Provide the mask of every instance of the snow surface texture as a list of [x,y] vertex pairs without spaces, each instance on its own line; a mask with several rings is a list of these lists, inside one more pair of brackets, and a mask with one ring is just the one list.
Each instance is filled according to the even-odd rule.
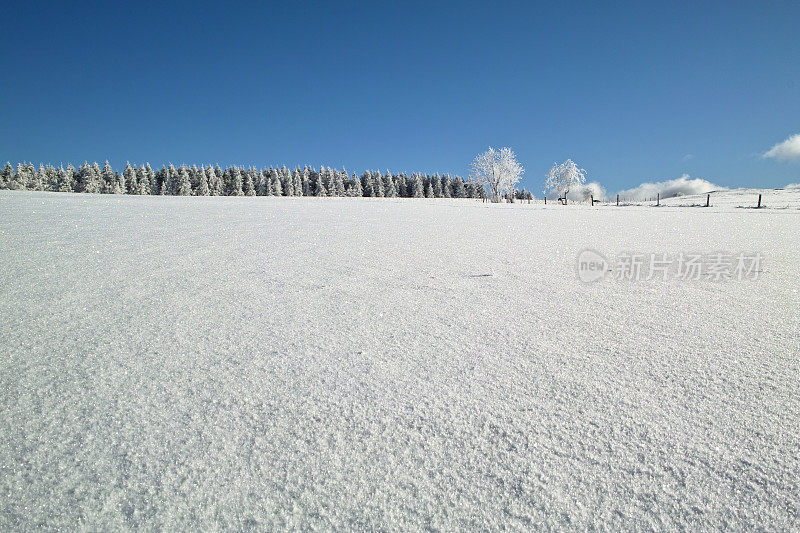
[[[389,529],[669,528],[794,529],[800,522],[800,338],[800,214],[797,210],[514,205],[493,205],[464,200],[141,197],[0,191],[0,530],[62,529]],[[757,281],[578,282],[574,258],[586,246],[605,252],[751,251],[764,253],[763,274]]]

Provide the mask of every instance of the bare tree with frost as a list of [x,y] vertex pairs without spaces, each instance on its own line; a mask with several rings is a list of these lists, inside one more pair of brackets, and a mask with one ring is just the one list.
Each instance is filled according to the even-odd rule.
[[485,185],[489,190],[489,195],[492,202],[500,202],[503,195],[514,190],[516,184],[520,179],[524,169],[518,162],[514,153],[510,148],[506,147],[496,150],[490,147],[487,151],[478,155],[472,163],[472,177]]
[[563,198],[564,203],[566,204],[566,196],[571,188],[581,187],[585,184],[586,174],[586,170],[579,168],[570,158],[561,164],[555,164],[548,173],[545,185],[545,194],[549,191],[557,193],[559,197]]

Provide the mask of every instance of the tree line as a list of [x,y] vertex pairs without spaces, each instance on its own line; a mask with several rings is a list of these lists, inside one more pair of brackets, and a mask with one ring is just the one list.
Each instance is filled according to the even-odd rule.
[[139,166],[128,164],[121,173],[114,170],[108,162],[103,166],[86,162],[81,167],[41,165],[37,168],[29,163],[20,163],[15,168],[7,162],[0,173],[0,189],[144,195],[215,196],[318,196],[437,198],[487,198],[486,189],[479,181],[446,174],[398,173],[366,171],[359,176],[328,167],[317,169],[308,166],[291,170],[285,167],[255,168],[208,166],[166,165],[155,171],[147,164]]

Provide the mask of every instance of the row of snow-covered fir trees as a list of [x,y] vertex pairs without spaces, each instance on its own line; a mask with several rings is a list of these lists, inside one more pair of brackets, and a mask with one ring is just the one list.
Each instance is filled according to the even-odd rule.
[[325,167],[318,170],[308,167],[290,170],[285,167],[264,169],[231,167],[223,169],[218,166],[200,167],[183,165],[176,168],[171,164],[153,172],[149,164],[138,166],[128,164],[122,173],[114,171],[107,161],[104,166],[85,163],[77,169],[70,165],[57,167],[22,163],[15,168],[7,162],[0,174],[0,189],[20,189],[50,191],[147,195],[246,196],[336,196],[460,198],[486,198],[486,190],[477,182],[447,175],[396,174],[367,171],[360,176]]

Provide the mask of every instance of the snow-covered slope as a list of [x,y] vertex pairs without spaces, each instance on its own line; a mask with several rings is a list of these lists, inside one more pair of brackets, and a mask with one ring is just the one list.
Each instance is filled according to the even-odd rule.
[[[800,510],[800,293],[800,211],[789,209],[602,207],[521,204],[494,206],[473,201],[361,199],[124,197],[0,191],[0,530],[145,528],[150,529],[477,529],[554,527],[796,529]],[[742,281],[577,281],[576,256],[586,247],[610,256],[623,252],[744,252],[764,255],[760,278]]]
[[[761,194],[761,209],[789,209],[800,210],[800,188],[774,189],[761,189],[741,188],[712,191],[706,194],[688,195],[661,199],[658,203],[654,197],[648,201],[634,202],[621,201],[625,203],[634,203],[642,205],[656,205],[674,207],[705,207],[708,200],[710,207],[723,208],[756,208],[758,204],[758,198]],[[609,202],[616,201],[612,197]]]

